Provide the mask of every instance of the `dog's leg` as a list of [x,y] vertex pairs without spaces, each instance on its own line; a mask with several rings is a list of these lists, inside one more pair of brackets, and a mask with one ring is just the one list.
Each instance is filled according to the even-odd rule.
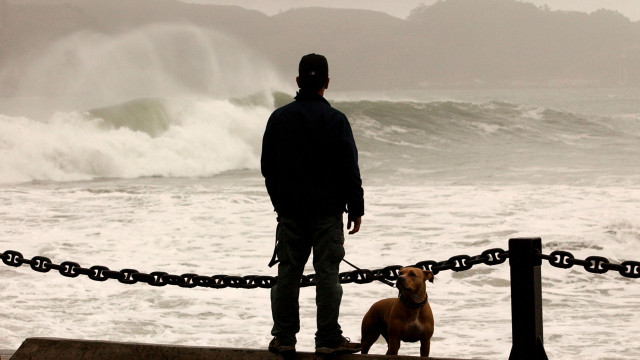
[[420,356],[423,357],[428,357],[430,352],[430,339],[426,338],[428,339],[422,339],[421,341],[420,352]]
[[371,316],[365,316],[362,323],[361,330],[361,343],[362,347],[361,354],[368,354],[368,352],[371,347],[377,340],[381,334],[380,330],[379,325],[375,323]]
[[376,342],[380,335],[379,333],[370,333],[366,334],[362,334],[361,346],[362,346],[361,354],[368,354],[369,351],[372,345]]
[[394,334],[389,334],[387,341],[388,343],[388,349],[386,355],[398,355],[398,353],[400,346],[401,341],[399,337],[398,336],[394,336]]

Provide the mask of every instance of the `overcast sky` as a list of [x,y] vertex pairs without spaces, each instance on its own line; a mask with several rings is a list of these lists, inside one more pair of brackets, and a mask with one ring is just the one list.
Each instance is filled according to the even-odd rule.
[[[185,2],[236,5],[246,8],[255,9],[270,15],[295,7],[309,6],[368,9],[385,12],[400,18],[406,18],[411,10],[423,4],[430,5],[437,0],[325,0],[321,1],[315,0],[180,0]],[[603,8],[618,11],[634,21],[640,21],[640,0],[520,0],[520,1],[533,3],[539,6],[546,4],[553,10],[569,10],[591,12]]]

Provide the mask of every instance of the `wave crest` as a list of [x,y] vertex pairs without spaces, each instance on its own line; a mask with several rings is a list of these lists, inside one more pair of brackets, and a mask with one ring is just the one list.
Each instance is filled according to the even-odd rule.
[[12,183],[34,181],[72,181],[102,178],[131,178],[155,176],[168,177],[208,177],[227,171],[258,168],[261,137],[271,109],[257,106],[239,106],[229,101],[198,98],[192,98],[165,102],[158,100],[139,100],[117,106],[86,112],[58,113],[48,120],[43,122],[21,117],[0,116],[0,183]]

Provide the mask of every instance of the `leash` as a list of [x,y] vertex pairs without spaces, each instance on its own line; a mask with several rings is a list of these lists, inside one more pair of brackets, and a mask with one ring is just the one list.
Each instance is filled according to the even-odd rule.
[[[385,279],[375,279],[383,283],[392,287],[395,287],[395,284]],[[363,270],[343,258],[342,260],[346,263],[351,266],[357,270],[361,271]]]

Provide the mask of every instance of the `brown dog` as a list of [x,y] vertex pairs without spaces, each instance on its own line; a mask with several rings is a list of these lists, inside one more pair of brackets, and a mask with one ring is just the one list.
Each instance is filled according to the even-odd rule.
[[434,321],[426,291],[426,280],[433,282],[434,274],[430,271],[425,271],[412,267],[405,267],[400,270],[396,285],[399,290],[399,298],[390,298],[381,300],[372,305],[363,318],[361,330],[362,340],[362,354],[367,354],[370,348],[381,335],[386,339],[388,346],[387,355],[397,355],[401,341],[410,342],[421,341],[420,356],[428,357],[430,350],[430,342],[434,329]]

